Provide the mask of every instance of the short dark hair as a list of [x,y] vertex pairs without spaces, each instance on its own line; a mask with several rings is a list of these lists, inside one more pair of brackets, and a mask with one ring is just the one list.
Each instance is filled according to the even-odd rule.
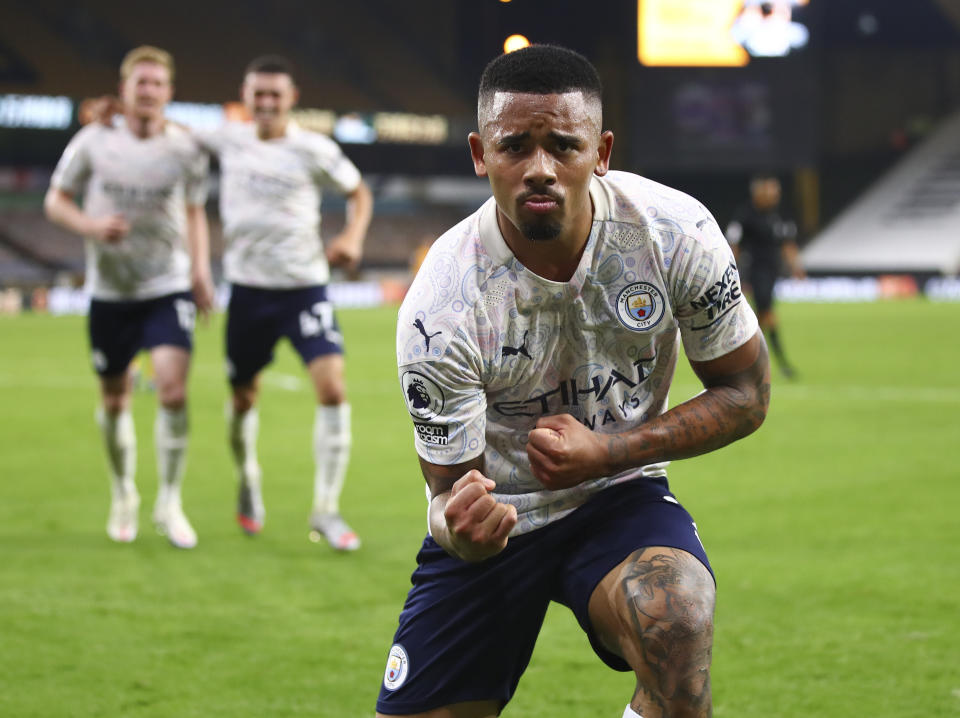
[[284,74],[288,75],[292,80],[294,76],[292,63],[286,58],[280,55],[263,55],[256,58],[249,63],[244,74],[245,76],[252,73]]
[[547,44],[534,44],[522,49],[498,56],[487,65],[482,74],[477,98],[481,103],[490,95],[498,91],[544,94],[556,94],[581,90],[586,98],[601,100],[602,86],[596,69],[583,55],[564,47]]

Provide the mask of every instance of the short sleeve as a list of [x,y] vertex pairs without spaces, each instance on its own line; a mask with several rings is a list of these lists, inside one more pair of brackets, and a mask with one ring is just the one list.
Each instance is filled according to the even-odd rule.
[[735,246],[739,244],[743,235],[743,227],[740,221],[734,220],[728,224],[726,231],[726,238],[731,246]]
[[93,126],[82,130],[75,135],[68,144],[56,167],[51,179],[51,185],[55,188],[74,195],[80,194],[85,188],[92,171],[92,164],[89,153],[89,140]]
[[731,249],[712,216],[704,210],[705,215],[690,234],[683,237],[673,257],[670,274],[675,310],[686,355],[692,361],[709,361],[729,353],[747,342],[756,332],[758,325],[755,314],[743,295],[739,274]]
[[465,334],[459,333],[447,346],[441,357],[434,360],[400,364],[398,372],[405,403],[413,423],[415,447],[419,456],[428,462],[440,465],[451,465],[466,462],[483,453],[485,446],[486,414],[486,400],[477,362],[472,358],[473,352],[468,349]]
[[312,148],[314,160],[313,174],[318,183],[324,186],[330,186],[342,194],[350,194],[356,190],[361,181],[361,175],[358,169],[337,144],[328,138],[322,136],[318,136]]
[[198,145],[203,151],[211,154],[218,155],[222,152],[225,144],[225,137],[229,130],[229,125],[225,125],[217,128],[195,128],[191,130],[191,134]]

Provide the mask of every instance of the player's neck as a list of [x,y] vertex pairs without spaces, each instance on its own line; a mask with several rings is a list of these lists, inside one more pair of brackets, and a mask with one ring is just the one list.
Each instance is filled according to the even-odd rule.
[[165,117],[162,115],[154,117],[146,117],[125,113],[125,122],[130,132],[140,139],[145,139],[159,135],[162,131],[165,124]]
[[268,125],[257,125],[256,128],[257,137],[261,140],[271,140],[280,138],[286,136],[289,125],[289,119],[284,119],[282,122],[272,123]]
[[570,229],[554,239],[544,240],[531,240],[526,237],[498,210],[497,217],[502,236],[512,253],[522,265],[542,278],[557,282],[569,282],[578,267],[588,240],[592,225],[592,205],[590,210],[571,225]]

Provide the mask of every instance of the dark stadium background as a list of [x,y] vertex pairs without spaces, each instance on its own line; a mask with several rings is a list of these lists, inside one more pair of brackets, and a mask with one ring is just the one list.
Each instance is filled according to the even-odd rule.
[[[723,225],[743,198],[749,174],[760,169],[778,173],[784,181],[787,207],[799,220],[804,241],[811,237],[960,105],[960,1],[948,0],[813,0],[795,12],[810,30],[809,46],[781,58],[753,58],[746,67],[643,67],[637,60],[637,1],[440,0],[335,2],[176,0],[161,3],[47,0],[7,0],[0,9],[0,95],[54,95],[79,100],[115,90],[119,62],[128,49],[147,42],[170,50],[177,61],[177,101],[219,103],[235,100],[244,65],[257,54],[278,52],[294,60],[302,92],[301,107],[359,113],[398,112],[445,118],[449,135],[441,145],[399,143],[343,144],[378,193],[377,215],[371,231],[365,267],[401,267],[419,243],[477,206],[484,192],[474,184],[464,135],[472,128],[476,84],[484,64],[501,51],[504,37],[519,32],[534,42],[558,42],[585,53],[598,66],[605,84],[606,124],[616,133],[613,167],[635,171],[687,191],[705,203]],[[76,271],[81,258],[75,243],[64,243],[39,218],[39,202],[51,169],[78,124],[59,130],[0,127],[0,248],[9,266],[31,264],[31,251],[48,261],[47,272],[0,271],[0,284],[48,280],[62,246],[73,247],[65,265]],[[767,124],[762,137],[751,135],[747,110],[739,106],[745,94],[760,97]],[[48,244],[23,248],[24,226],[31,236],[49,235]],[[324,220],[336,224],[341,207],[331,197]],[[689,97],[708,96],[710,108],[690,104]]]

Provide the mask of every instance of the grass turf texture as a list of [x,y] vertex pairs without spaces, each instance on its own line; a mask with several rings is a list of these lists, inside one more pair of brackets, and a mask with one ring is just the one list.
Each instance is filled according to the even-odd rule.
[[[222,317],[198,330],[190,403],[192,434],[184,504],[201,540],[191,553],[174,550],[148,524],[156,484],[152,438],[154,395],[135,396],[142,534],[133,545],[113,545],[104,534],[108,497],[105,460],[93,419],[97,391],[87,364],[83,319],[28,316],[0,319],[0,646],[0,716],[370,716],[425,522],[425,504],[410,429],[394,370],[394,309],[340,311],[348,348],[348,383],[354,411],[354,452],[341,507],[365,542],[360,552],[343,556],[307,540],[312,481],[313,399],[297,357],[283,344],[262,391],[260,451],[268,516],[264,534],[251,540],[234,523],[235,480],[225,441]],[[772,409],[761,432],[729,448],[671,466],[671,486],[696,518],[719,579],[713,678],[716,717],[960,717],[960,496],[957,346],[960,306],[911,301],[874,304],[780,306],[783,338],[802,378],[789,384],[775,375]],[[554,606],[529,668],[505,716],[619,716],[632,691],[632,676],[609,671],[594,656],[569,611]],[[684,364],[671,398],[677,402],[699,389]]]

